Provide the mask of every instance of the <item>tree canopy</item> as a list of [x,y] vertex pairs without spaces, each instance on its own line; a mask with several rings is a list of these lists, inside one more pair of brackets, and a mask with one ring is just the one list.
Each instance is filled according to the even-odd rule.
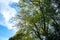
[[59,0],[58,1],[56,0],[20,0],[19,3],[20,11],[19,12],[14,19],[15,22],[16,20],[16,24],[15,27],[16,25],[19,29],[14,36],[9,39],[10,40],[60,40],[60,33],[59,35],[60,31],[60,24],[59,26],[60,22],[60,10],[59,12],[60,8],[59,10],[60,2]]

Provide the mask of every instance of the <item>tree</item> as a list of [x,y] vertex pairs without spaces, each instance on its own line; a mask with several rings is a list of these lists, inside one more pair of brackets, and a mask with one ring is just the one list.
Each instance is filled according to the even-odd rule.
[[[21,0],[19,1],[19,6],[21,8],[20,12],[17,14],[16,18],[14,19],[18,23],[15,25],[21,29],[18,31],[18,34],[15,35],[16,36],[16,40],[43,40],[44,38],[45,40],[54,40],[54,33],[56,33],[56,30],[58,30],[58,29],[56,29],[57,27],[54,27],[58,25],[58,27],[60,27],[59,25],[58,22],[57,22],[58,20],[56,19],[56,16],[58,16],[59,13],[58,12],[56,12],[56,9],[54,9],[54,7],[52,6],[52,1],[51,0]],[[51,27],[53,27],[54,31],[53,30],[52,31],[50,29]],[[49,28],[49,25],[50,25],[50,28]],[[57,38],[56,40],[58,40]],[[14,40],[15,38],[13,39]],[[54,26],[54,25],[56,25]],[[60,28],[59,29],[60,30]],[[20,37],[22,37],[20,38]],[[16,19],[16,20],[15,19]],[[53,24],[52,23],[53,23]],[[53,26],[52,25],[53,25]],[[53,32],[52,32],[53,31]],[[55,36],[56,37],[56,36]],[[11,38],[10,38],[11,39]]]

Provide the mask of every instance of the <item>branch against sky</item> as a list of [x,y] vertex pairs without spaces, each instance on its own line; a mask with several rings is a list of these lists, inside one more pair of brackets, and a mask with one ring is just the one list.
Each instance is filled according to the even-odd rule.
[[[15,8],[13,8],[12,6],[9,5],[12,3],[12,5],[15,5],[13,3],[18,3],[19,0],[0,0],[0,40],[8,40],[9,37],[13,36],[16,31],[16,27],[12,27],[13,26],[13,23],[10,22],[10,19],[15,16],[16,13],[17,13],[17,10],[19,10],[17,9],[17,6],[14,6]],[[17,10],[16,10],[17,9]]]
[[[15,8],[11,7],[14,6],[14,4],[12,4],[12,6],[10,6],[11,3],[16,3],[16,5],[17,5],[19,0],[0,0],[0,14],[1,14],[1,18],[0,18],[0,25],[3,25],[6,26],[8,29],[14,29],[15,30],[12,26],[13,26],[13,23],[10,22],[10,19],[16,15],[18,9],[17,6],[15,6]],[[3,20],[2,19],[3,19]],[[2,21],[1,21],[2,20]]]

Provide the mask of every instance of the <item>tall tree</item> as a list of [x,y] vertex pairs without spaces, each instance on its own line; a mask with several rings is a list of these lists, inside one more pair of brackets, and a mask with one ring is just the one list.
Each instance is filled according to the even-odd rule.
[[[16,18],[14,19],[17,23],[16,24],[17,27],[21,28],[19,30],[18,33],[13,38],[10,38],[9,40],[43,40],[44,38],[45,40],[55,40],[54,38],[54,33],[56,33],[56,29],[57,27],[54,27],[58,25],[58,27],[60,27],[59,25],[58,22],[57,22],[58,20],[56,19],[56,16],[58,16],[59,13],[58,12],[56,12],[56,9],[52,6],[52,3],[53,1],[50,0],[21,0],[19,1],[19,6],[21,9],[20,9],[20,12],[17,14]],[[50,28],[52,28],[53,27],[54,30],[51,29],[50,31]],[[56,40],[58,40],[57,38]],[[54,23],[52,24],[52,23]],[[56,25],[54,26],[54,25]],[[15,19],[16,19],[16,20]],[[52,25],[53,25],[53,26]],[[60,28],[59,28],[60,29]],[[57,30],[58,30],[58,29]],[[52,30],[52,31],[51,30]]]

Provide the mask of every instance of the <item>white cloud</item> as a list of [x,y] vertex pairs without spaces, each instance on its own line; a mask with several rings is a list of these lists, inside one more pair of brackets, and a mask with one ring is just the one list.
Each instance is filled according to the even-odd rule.
[[19,0],[11,0],[14,2],[18,3]]
[[3,20],[0,24],[3,25],[5,25],[8,29],[12,29],[16,30],[16,27],[11,27],[15,24],[9,22],[10,19],[15,16],[16,12],[17,13],[15,9],[10,7],[9,4],[11,2],[16,2],[17,4],[18,0],[0,0],[0,5],[1,3],[0,7],[0,11],[4,18],[4,22]]

